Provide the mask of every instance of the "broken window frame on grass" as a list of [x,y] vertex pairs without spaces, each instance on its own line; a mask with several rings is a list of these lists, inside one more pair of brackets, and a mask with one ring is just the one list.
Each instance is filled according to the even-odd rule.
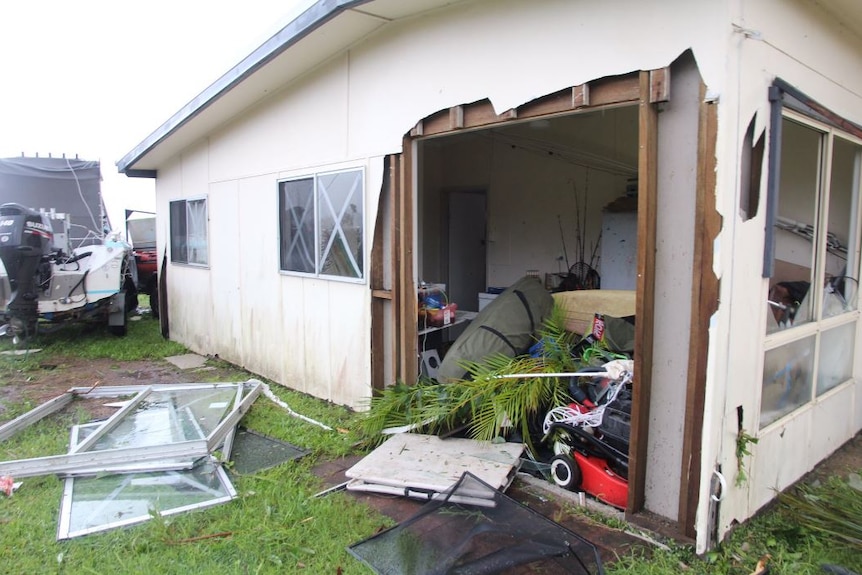
[[[0,475],[8,475],[16,478],[55,474],[66,477],[57,539],[65,539],[145,521],[153,517],[153,513],[168,515],[211,506],[229,501],[236,497],[236,491],[220,463],[229,459],[236,426],[263,390],[262,382],[252,379],[245,382],[202,384],[185,384],[91,388],[74,388],[0,427],[0,442],[69,404],[75,397],[100,398],[133,396],[119,411],[105,421],[73,426],[69,454],[0,462]],[[213,498],[171,508],[158,509],[158,503],[148,502],[148,512],[79,529],[72,529],[76,479],[86,482],[105,480],[106,475],[119,481],[105,495],[102,506],[110,505],[133,482],[142,480],[159,483],[178,481],[204,491],[213,490]],[[189,403],[168,406],[169,431],[175,432],[182,423],[177,414],[180,409],[186,414],[184,431],[190,428],[198,433],[198,439],[162,442],[156,445],[98,449],[98,444],[110,440],[111,434],[137,414],[147,410],[142,404],[151,394],[216,390],[236,388],[227,403],[233,405],[222,412],[212,430],[206,433],[198,420],[206,420],[191,412],[191,405],[208,397],[194,398]],[[202,466],[211,466],[219,487],[215,489],[194,479]],[[120,439],[132,437],[129,430],[116,431]],[[220,447],[222,448],[221,461],[212,455]],[[88,435],[79,441],[82,429]],[[138,428],[133,420],[131,434]]]
[[[236,498],[237,493],[225,470],[214,456],[208,456],[182,470],[169,469],[164,471],[150,470],[84,477],[66,476],[59,516],[57,539],[64,540],[121,527],[129,526],[145,522],[153,518],[155,513],[163,517],[226,503]],[[160,508],[162,492],[153,496],[149,493],[142,497],[134,497],[134,489],[142,485],[153,485],[155,490],[175,482],[198,491],[190,496],[194,502]],[[99,423],[72,426],[70,451],[83,444],[82,436],[90,429],[98,427]],[[98,483],[107,484],[104,495],[87,500],[82,509],[76,508],[84,490]],[[146,506],[146,510],[129,514],[123,509],[111,508],[118,500],[122,502],[139,501]],[[199,480],[201,473],[214,475],[209,485]],[[101,523],[91,520],[97,514],[106,518]],[[208,492],[212,496],[208,499],[199,495]],[[125,494],[131,491],[133,496],[119,499]],[[183,494],[177,489],[175,495],[179,497]],[[93,436],[92,430],[87,438]],[[113,516],[117,519],[106,519]]]
[[[140,471],[139,463],[148,462],[161,462],[183,458],[192,460],[209,455],[222,444],[262,391],[263,384],[257,380],[251,379],[243,383],[183,384],[152,385],[151,392],[203,389],[231,386],[249,387],[242,400],[223,418],[215,429],[204,438],[150,446],[109,449],[98,451],[83,451],[59,455],[0,462],[0,475],[8,475],[19,478],[43,475],[73,473],[108,465],[115,472],[122,472],[124,464],[134,463],[130,471]],[[48,403],[56,402],[52,411],[39,407],[0,427],[0,439],[4,439],[34,423],[43,417],[60,409],[76,395],[89,398],[123,397],[141,392],[141,386],[118,386],[97,388],[71,388],[63,397],[68,396],[68,400],[58,401],[58,397]]]

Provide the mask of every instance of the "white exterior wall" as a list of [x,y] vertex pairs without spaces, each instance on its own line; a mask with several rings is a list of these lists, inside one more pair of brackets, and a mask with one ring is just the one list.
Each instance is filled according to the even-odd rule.
[[[762,126],[768,120],[767,88],[777,74],[835,111],[857,122],[862,92],[858,40],[832,36],[837,27],[803,1],[665,0],[658,4],[629,0],[598,4],[587,0],[496,0],[463,3],[386,27],[252,109],[159,170],[157,197],[159,213],[167,214],[169,200],[205,195],[210,199],[210,269],[171,265],[169,270],[171,335],[197,352],[215,354],[298,389],[340,403],[357,406],[370,392],[370,289],[360,284],[294,277],[278,273],[277,179],[350,166],[366,167],[366,271],[382,174],[382,155],[400,151],[403,135],[421,118],[447,107],[489,98],[499,112],[564,88],[606,76],[666,66],[691,48],[711,98],[718,98],[717,205],[725,223],[716,245],[715,266],[721,280],[721,305],[712,323],[704,427],[701,493],[706,493],[713,467],[718,462],[729,476],[735,466],[736,405],[744,405],[746,429],[757,429],[766,281],[761,278],[765,193],[757,217],[743,224],[738,215],[736,166],[745,125],[756,111]],[[823,426],[836,447],[860,426],[860,393],[850,385],[760,439],[748,489],[730,488],[722,505],[720,532],[724,533],[734,520],[748,517],[771,496],[771,487],[783,487],[826,454],[824,445],[810,443],[813,425]],[[699,548],[703,548],[708,497],[702,497],[698,512]],[[758,30],[763,40],[748,39],[731,28],[730,22]],[[167,218],[160,218],[160,250],[167,240]],[[800,444],[819,449],[800,457]]]

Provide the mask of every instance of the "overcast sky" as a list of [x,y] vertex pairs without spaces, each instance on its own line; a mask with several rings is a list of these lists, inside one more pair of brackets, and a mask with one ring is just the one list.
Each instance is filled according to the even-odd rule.
[[295,17],[314,0],[150,0],[142,3],[117,0],[41,0],[5,2],[0,24],[0,157],[63,155],[101,161],[103,195],[114,227],[122,228],[123,209],[154,209],[152,180],[131,179],[118,174],[115,163],[179,109]]

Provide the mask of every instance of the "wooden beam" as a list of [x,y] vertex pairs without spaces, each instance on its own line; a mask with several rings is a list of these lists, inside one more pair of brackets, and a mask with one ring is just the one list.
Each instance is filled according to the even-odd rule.
[[609,105],[617,105],[627,103],[635,103],[640,101],[640,89],[639,77],[636,73],[630,75],[601,79],[589,83],[590,108],[594,108]]
[[462,106],[463,112],[463,122],[465,127],[478,127],[498,123],[500,120],[498,115],[493,108],[493,107],[488,99],[468,104]]
[[380,289],[372,290],[372,297],[377,299],[392,300],[393,298],[393,294],[391,290]]
[[649,71],[650,77],[650,103],[666,102],[670,100],[670,68],[666,67]]
[[634,364],[633,400],[631,426],[628,505],[626,513],[634,513],[644,508],[646,471],[648,447],[654,325],[656,242],[657,176],[657,109],[649,100],[649,72],[640,72],[638,190],[638,240],[636,293],[636,318]]
[[410,137],[432,136],[464,129],[492,126],[518,119],[535,118],[586,109],[637,102],[639,97],[638,75],[634,74],[603,79],[566,89],[527,103],[515,109],[511,109],[497,114],[488,99],[457,106],[436,112],[421,120],[410,132]]
[[698,138],[698,153],[695,227],[696,231],[694,249],[689,357],[686,396],[686,409],[683,431],[683,450],[678,521],[685,536],[696,538],[696,516],[700,492],[702,445],[710,320],[718,307],[719,281],[713,270],[713,245],[721,227],[721,217],[715,206],[716,181],[715,177],[717,124],[717,111],[715,103],[704,103],[706,88],[701,84]]

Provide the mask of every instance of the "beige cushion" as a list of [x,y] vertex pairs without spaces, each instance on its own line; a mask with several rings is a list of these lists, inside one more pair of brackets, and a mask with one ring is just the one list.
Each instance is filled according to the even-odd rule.
[[552,294],[555,302],[565,310],[566,320],[565,328],[569,331],[582,335],[590,330],[595,313],[621,318],[635,315],[636,303],[636,290],[577,290]]

